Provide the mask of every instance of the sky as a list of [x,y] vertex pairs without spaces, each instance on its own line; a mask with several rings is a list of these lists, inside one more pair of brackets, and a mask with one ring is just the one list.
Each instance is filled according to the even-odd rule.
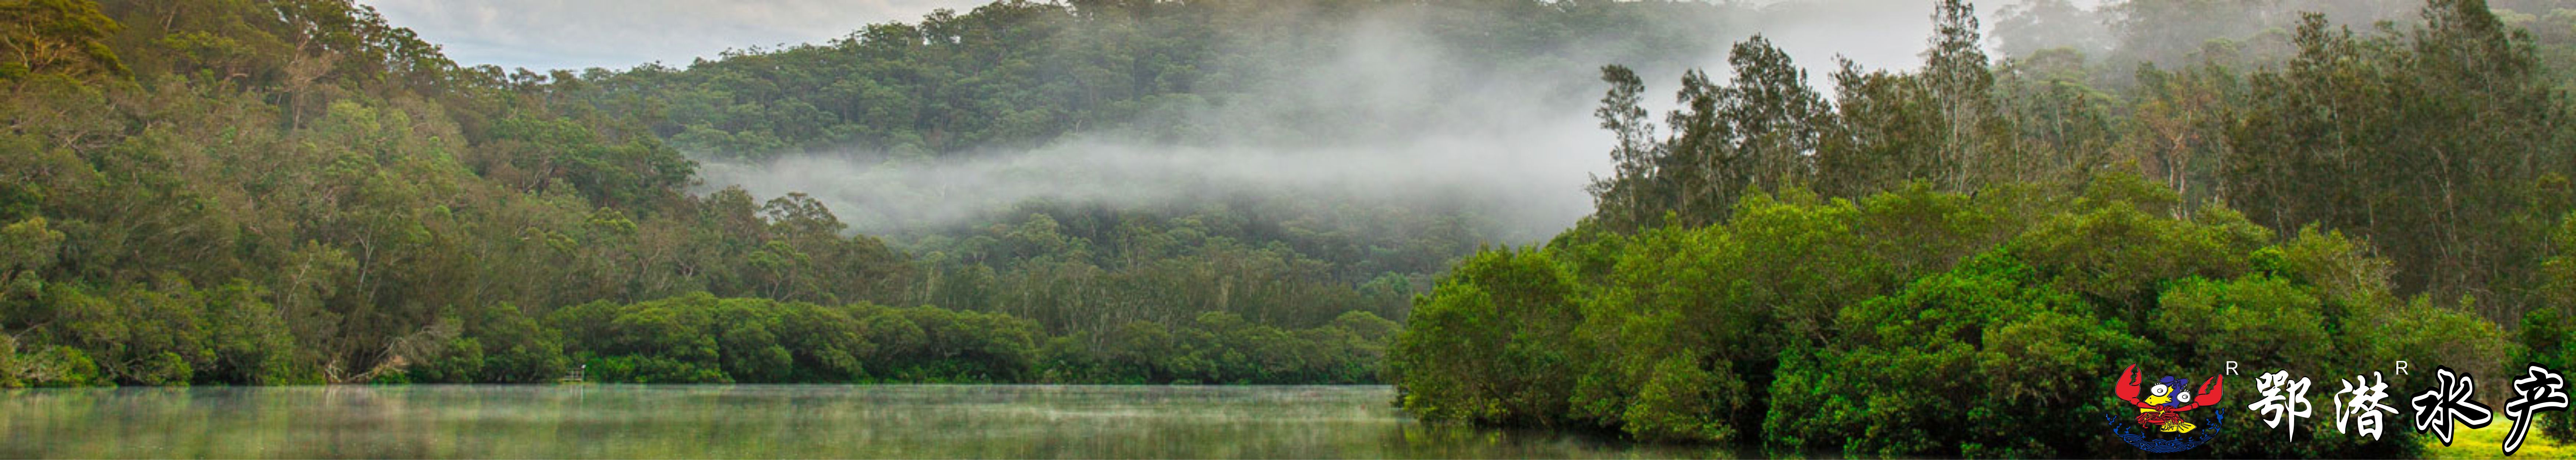
[[728,49],[820,42],[842,37],[868,24],[896,21],[912,22],[940,7],[968,11],[986,0],[359,0],[375,8],[393,25],[411,28],[461,64],[539,69],[604,67],[618,70],[657,61],[678,67]]

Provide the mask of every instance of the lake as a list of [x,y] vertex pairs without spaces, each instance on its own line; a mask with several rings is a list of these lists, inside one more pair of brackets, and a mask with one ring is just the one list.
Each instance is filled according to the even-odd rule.
[[1691,457],[1723,455],[1716,451],[1626,444],[1562,433],[1486,429],[1416,422],[1388,404],[1395,392],[1383,386],[777,385],[650,386],[645,385],[423,385],[373,386],[39,389],[0,390],[0,458],[306,458],[1558,458]]

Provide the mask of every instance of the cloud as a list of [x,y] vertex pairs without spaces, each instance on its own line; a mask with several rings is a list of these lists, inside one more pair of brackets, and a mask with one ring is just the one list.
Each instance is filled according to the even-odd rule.
[[939,7],[966,11],[986,2],[977,0],[359,0],[378,9],[393,25],[411,28],[428,41],[442,45],[448,56],[466,65],[486,64],[537,69],[602,67],[624,68],[655,61],[679,65],[729,49],[826,41],[843,36],[867,24],[891,21],[913,21]]

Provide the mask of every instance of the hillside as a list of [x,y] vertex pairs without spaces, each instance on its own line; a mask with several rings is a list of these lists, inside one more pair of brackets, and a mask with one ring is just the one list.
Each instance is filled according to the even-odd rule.
[[[259,384],[380,381],[544,381],[586,363],[640,381],[1374,381],[1377,351],[1413,293],[1451,260],[1494,238],[1475,210],[1431,201],[1354,204],[1271,189],[1229,189],[1209,200],[1136,207],[1023,199],[976,201],[959,217],[911,228],[899,246],[851,227],[817,196],[702,185],[707,161],[758,160],[835,151],[918,161],[1060,144],[1068,134],[1108,130],[1161,140],[1237,135],[1169,123],[1155,112],[1277,95],[1260,89],[1287,69],[1337,54],[1345,18],[1412,17],[1480,73],[1543,74],[1605,54],[1643,57],[1693,46],[1680,22],[1713,7],[1652,3],[1569,9],[1522,2],[1223,2],[1054,5],[1014,2],[860,29],[842,42],[735,54],[686,68],[538,72],[457,65],[413,33],[350,1],[146,1],[36,0],[7,5],[0,208],[7,250],[0,268],[0,384]],[[953,329],[953,320],[1026,323],[1022,327]],[[1597,42],[1579,30],[1632,30]],[[1333,135],[1284,125],[1279,136]],[[1564,61],[1523,59],[1535,50],[1562,54]],[[964,201],[911,193],[909,201]]]

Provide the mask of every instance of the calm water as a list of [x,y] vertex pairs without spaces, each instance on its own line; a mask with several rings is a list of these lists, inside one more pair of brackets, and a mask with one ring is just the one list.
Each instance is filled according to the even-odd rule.
[[1719,452],[1615,444],[1577,436],[1416,423],[1388,405],[1394,391],[1382,386],[1165,387],[1161,386],[669,386],[569,385],[565,386],[481,386],[45,389],[0,391],[0,458],[174,458],[366,457],[377,458],[1315,458],[1499,458],[1700,457]]

